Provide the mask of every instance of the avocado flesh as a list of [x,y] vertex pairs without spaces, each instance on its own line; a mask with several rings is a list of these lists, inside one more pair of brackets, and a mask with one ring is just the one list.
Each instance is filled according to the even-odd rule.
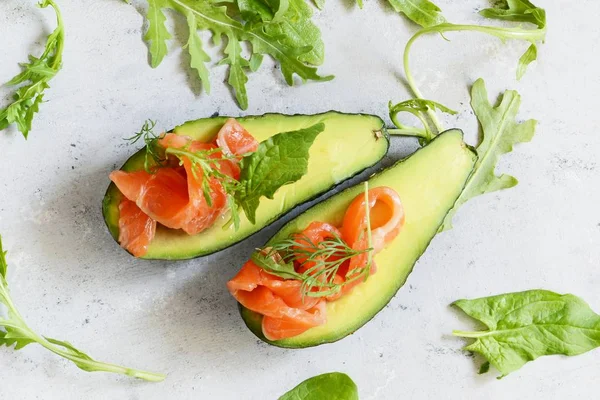
[[[318,135],[310,150],[308,172],[300,180],[292,184],[284,186],[277,191],[273,199],[262,198],[256,213],[256,225],[251,224],[242,213],[239,231],[235,231],[232,225],[229,229],[222,229],[229,218],[228,212],[210,228],[196,235],[189,235],[180,230],[174,230],[159,226],[144,258],[149,259],[188,259],[213,253],[235,244],[263,228],[296,206],[314,198],[327,191],[335,185],[357,174],[378,162],[387,152],[389,145],[389,139],[382,120],[376,116],[357,114],[345,114],[334,111],[315,115],[293,115],[271,114],[236,118],[260,143],[278,133],[303,129],[320,122],[325,122],[325,130]],[[209,141],[213,139],[228,117],[216,117],[187,122],[172,131],[177,134],[189,136],[196,140]],[[113,237],[117,240],[119,235],[118,221],[119,217],[118,205],[123,197],[115,185],[111,183],[103,200],[103,212],[106,223]],[[143,148],[130,158],[121,169],[129,172],[142,169],[144,164],[144,153]]]
[[[336,341],[354,332],[370,320],[390,301],[405,282],[414,265],[425,250],[460,194],[472,170],[477,157],[474,151],[463,142],[461,130],[450,130],[440,135],[428,145],[409,157],[375,175],[369,179],[369,187],[389,186],[399,194],[405,210],[405,224],[398,236],[374,257],[377,267],[377,272],[339,300],[327,304],[327,324],[312,328],[300,335],[282,340],[270,341],[263,336],[261,326],[262,316],[240,305],[241,315],[249,329],[262,340],[279,347],[302,348]],[[301,231],[313,221],[325,221],[340,227],[346,209],[354,198],[365,190],[361,183],[344,191],[311,208],[284,226],[266,245],[282,239],[293,233]]]

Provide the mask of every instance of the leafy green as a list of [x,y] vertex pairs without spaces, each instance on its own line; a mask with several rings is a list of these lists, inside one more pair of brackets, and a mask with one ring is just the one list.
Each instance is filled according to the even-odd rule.
[[[545,40],[546,34],[546,19],[544,10],[535,6],[527,0],[501,0],[494,8],[482,10],[483,17],[522,22],[532,22],[538,25],[538,29],[527,29],[522,27],[514,28],[505,28],[489,26],[471,25],[464,25],[445,23],[423,28],[413,35],[405,47],[403,61],[407,83],[417,99],[424,99],[423,95],[417,86],[410,67],[410,50],[417,39],[428,34],[436,33],[445,38],[444,34],[450,32],[473,31],[487,34],[498,38],[504,41],[508,39],[525,41],[532,44],[519,60],[516,74],[519,79],[523,76],[527,67],[537,56],[537,42]],[[434,110],[430,109],[427,113],[438,132],[444,130]]]
[[351,378],[345,374],[337,372],[333,372],[320,375],[307,379],[279,398],[279,400],[358,400],[358,388]]
[[[519,369],[528,362],[546,355],[579,355],[600,346],[600,316],[591,310],[588,304],[572,294],[561,295],[547,290],[531,290],[469,300],[458,300],[452,304],[471,317],[485,324],[488,330],[475,332],[453,331],[456,336],[477,339],[464,349],[480,353],[504,376]],[[481,372],[486,372],[486,367],[482,366]]]
[[295,271],[293,261],[285,262],[287,261],[277,259],[272,252],[272,247],[267,249],[258,249],[252,254],[251,259],[255,264],[270,274],[286,279],[294,279],[299,280],[302,278],[302,274],[300,274]]
[[395,11],[405,14],[410,20],[423,27],[428,27],[438,25],[446,21],[442,14],[440,8],[429,0],[388,0],[388,1]]
[[0,238],[0,303],[7,307],[8,313],[6,318],[0,317],[0,330],[0,346],[5,345],[9,347],[13,345],[16,351],[30,344],[35,343],[39,344],[48,350],[72,362],[81,369],[89,372],[98,371],[108,372],[122,374],[149,381],[158,382],[165,379],[165,375],[142,371],[111,364],[96,361],[86,354],[76,348],[68,342],[57,340],[39,335],[29,328],[13,303],[9,292],[7,278],[7,267],[6,256],[7,252],[3,251],[1,235]]
[[12,103],[7,107],[0,110],[0,130],[6,129],[10,125],[14,123],[26,139],[32,127],[33,116],[39,111],[39,107],[43,100],[45,89],[49,88],[49,81],[58,73],[62,66],[62,56],[64,45],[64,26],[60,10],[53,0],[44,0],[37,5],[41,8],[52,7],[56,13],[57,23],[57,28],[48,36],[43,54],[39,58],[29,55],[29,62],[20,64],[23,71],[11,79],[6,85],[14,86],[24,84],[15,92]]
[[[429,100],[415,98],[394,105],[390,102],[388,106],[390,118],[394,124],[399,129],[389,129],[388,132],[393,135],[414,136],[418,137],[422,145],[427,143],[432,140],[435,136],[427,119],[426,112],[434,110],[438,110],[454,116],[457,112],[439,103]],[[407,112],[417,117],[423,126],[423,128],[419,128],[406,126],[399,121],[398,116],[402,112]]]
[[[214,43],[219,45],[223,36],[227,39],[223,57],[218,64],[230,66],[227,81],[233,90],[239,106],[243,109],[248,108],[248,96],[246,86],[249,72],[257,70],[264,55],[269,55],[278,62],[285,81],[290,85],[294,85],[294,74],[302,80],[328,81],[333,76],[320,76],[317,72],[317,67],[323,63],[323,46],[319,29],[311,22],[312,10],[303,0],[241,0],[227,3],[219,2],[188,0],[148,0],[149,6],[147,16],[149,28],[144,38],[148,41],[152,67],[158,66],[167,53],[166,41],[172,37],[165,25],[164,9],[173,9],[186,17],[190,33],[190,38],[185,46],[191,56],[191,65],[196,71],[205,88],[209,91],[208,72],[205,64],[210,60],[196,31],[200,30],[210,32]],[[242,42],[249,42],[251,55],[246,59],[242,54]]]
[[498,105],[494,107],[489,101],[487,92],[483,79],[478,79],[474,84],[471,91],[471,105],[480,124],[483,134],[482,142],[477,147],[478,158],[473,171],[454,207],[445,218],[440,230],[446,230],[452,227],[452,219],[458,208],[468,200],[479,195],[513,187],[518,183],[517,179],[509,175],[503,174],[498,177],[495,173],[495,168],[500,156],[513,150],[515,144],[530,141],[534,135],[537,122],[532,119],[519,124],[516,119],[521,100],[520,94],[511,90],[504,92]]
[[[388,0],[389,3],[396,12],[403,14],[413,22],[423,27],[428,27],[440,24],[446,21],[441,12],[441,9],[434,3],[428,0]],[[313,3],[321,10],[325,4],[325,0],[313,0]],[[363,0],[356,0],[359,9],[363,7]],[[238,0],[239,3],[242,0]]]
[[258,150],[241,160],[240,188],[235,195],[236,202],[241,206],[250,222],[255,224],[255,212],[258,207],[260,198],[264,196],[272,199],[275,193],[281,186],[295,182],[305,175],[307,171],[310,147],[316,138],[325,128],[325,123],[321,122],[310,127],[296,131],[279,133],[260,143]]
[[[486,18],[517,22],[525,22],[533,24],[537,26],[539,30],[545,33],[546,29],[546,15],[545,10],[536,6],[527,0],[500,0],[494,7],[482,10],[480,14]],[[517,72],[517,79],[521,79],[530,63],[534,61],[537,57],[537,46],[534,40],[519,61]]]

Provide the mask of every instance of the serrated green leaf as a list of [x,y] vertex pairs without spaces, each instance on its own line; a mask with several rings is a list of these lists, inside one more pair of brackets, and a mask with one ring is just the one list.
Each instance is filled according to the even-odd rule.
[[263,251],[255,251],[251,256],[251,260],[258,266],[270,274],[278,276],[284,279],[294,279],[301,280],[303,276],[295,271],[293,260],[287,263],[283,261],[277,262],[271,254],[267,254]]
[[358,400],[358,389],[356,385],[348,375],[337,372],[333,372],[320,375],[307,379],[279,398],[281,400]]
[[480,195],[515,186],[518,182],[514,177],[504,174],[497,176],[495,170],[500,156],[512,151],[515,144],[527,142],[533,138],[537,121],[529,120],[522,123],[517,123],[516,118],[520,105],[521,97],[516,91],[508,90],[502,95],[500,103],[495,107],[490,104],[483,79],[478,79],[474,84],[471,91],[471,105],[480,124],[483,136],[482,140],[477,148],[478,158],[471,176],[453,208],[446,217],[440,229],[441,231],[451,229],[453,217],[460,206],[472,198]]
[[229,66],[228,82],[234,91],[237,102],[241,109],[246,110],[248,107],[248,96],[246,86],[248,79],[246,73],[246,69],[250,64],[241,54],[242,50],[240,44],[235,35],[231,34],[228,34],[228,44],[224,52],[228,56],[221,61],[220,64],[228,64]]
[[10,80],[7,84],[9,86],[22,85],[13,96],[13,102],[5,108],[0,110],[0,131],[14,123],[26,139],[32,127],[32,121],[42,102],[45,89],[49,88],[48,82],[62,69],[62,56],[64,44],[64,25],[59,7],[51,0],[45,0],[37,5],[42,8],[52,7],[56,15],[57,27],[47,38],[44,52],[39,58],[29,54],[29,62],[20,64],[22,71]]
[[197,71],[199,78],[206,93],[210,94],[210,88],[209,72],[205,64],[210,61],[210,58],[203,48],[202,42],[197,33],[197,24],[196,19],[193,13],[187,12],[187,18],[189,33],[188,41],[186,47],[190,55],[191,62],[190,66]]
[[324,8],[325,4],[325,0],[313,0],[314,5],[320,10],[322,10]]
[[488,8],[480,11],[481,15],[487,18],[494,19],[517,22],[527,22],[538,26],[538,28],[542,29],[546,27],[546,15],[545,10],[536,6],[528,0],[499,0],[493,8]]
[[[248,72],[255,71],[260,66],[263,55],[269,55],[279,63],[283,76],[289,85],[294,84],[294,74],[304,80],[327,81],[334,77],[318,75],[316,66],[323,62],[323,45],[319,30],[310,20],[313,11],[301,0],[243,0],[228,2],[229,8],[221,2],[186,0],[152,0],[155,6],[149,8],[150,26],[146,39],[150,41],[150,50],[154,64],[154,60],[160,61],[166,52],[166,47],[161,51],[156,49],[152,36],[156,37],[156,43],[163,43],[168,34],[165,30],[160,34],[164,26],[162,9],[172,9],[186,16],[193,15],[198,29],[210,32],[214,43],[219,46],[222,35],[228,38],[224,57],[217,65],[229,65],[228,80],[240,107],[246,109],[248,105],[246,86]],[[197,51],[193,61],[195,67],[204,64],[204,52]],[[241,56],[242,42],[248,42],[250,51],[249,60]],[[200,49],[198,37],[196,48]],[[207,75],[202,69],[202,76]]]
[[[536,25],[539,29],[545,33],[546,27],[546,15],[545,10],[536,6],[528,0],[500,0],[493,8],[489,8],[479,11],[481,15],[487,18],[515,22],[526,22]],[[524,75],[529,64],[537,59],[537,47],[534,40],[529,40],[532,44],[521,57],[519,60],[517,71],[517,79],[521,79]]]
[[563,295],[543,290],[532,290],[524,292],[512,293],[470,300],[458,300],[452,304],[471,317],[485,324],[488,330],[475,332],[454,331],[455,335],[476,340],[464,350],[479,352],[504,376],[519,369],[528,362],[546,355],[579,355],[600,346],[600,318],[582,299],[570,294]]
[[388,0],[392,7],[398,12],[400,12],[407,16],[410,20],[423,27],[431,27],[445,22],[446,21],[441,12],[440,8],[429,0]]
[[148,0],[149,7],[147,12],[148,28],[144,38],[149,44],[149,50],[151,57],[151,64],[152,68],[156,68],[162,61],[167,54],[168,50],[166,41],[172,38],[165,25],[166,17],[162,9],[167,7],[167,0]]
[[236,202],[241,206],[250,222],[255,224],[255,213],[262,196],[272,199],[276,191],[281,187],[295,182],[305,175],[307,171],[310,147],[316,138],[325,128],[325,124],[321,122],[308,128],[295,131],[279,133],[260,143],[258,150],[240,161],[241,171],[239,180],[241,189],[236,194]]
[[529,46],[529,47],[519,60],[517,71],[517,79],[520,80],[524,75],[526,71],[529,64],[537,59],[537,45],[534,43]]

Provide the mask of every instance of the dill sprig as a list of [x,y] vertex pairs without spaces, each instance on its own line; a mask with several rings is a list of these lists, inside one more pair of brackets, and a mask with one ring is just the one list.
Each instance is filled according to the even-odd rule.
[[[256,265],[268,273],[286,279],[293,279],[302,281],[301,289],[304,296],[311,297],[326,297],[339,293],[344,286],[361,279],[366,281],[370,274],[373,252],[370,222],[370,212],[368,192],[368,183],[365,181],[366,226],[365,233],[367,237],[368,248],[363,250],[357,250],[350,247],[343,239],[337,235],[315,244],[306,234],[294,234],[263,249],[259,249],[251,256]],[[346,274],[345,281],[341,283],[336,283],[335,278],[344,262],[367,252],[367,262],[364,266],[350,270]],[[300,267],[311,266],[302,273],[295,272],[294,263],[300,260]]]
[[125,140],[130,142],[130,144],[134,144],[141,140],[145,143],[145,157],[144,168],[149,173],[154,173],[157,167],[163,166],[167,160],[165,154],[164,148],[157,143],[160,138],[160,135],[156,135],[153,130],[156,125],[156,122],[151,120],[146,120],[140,131]]

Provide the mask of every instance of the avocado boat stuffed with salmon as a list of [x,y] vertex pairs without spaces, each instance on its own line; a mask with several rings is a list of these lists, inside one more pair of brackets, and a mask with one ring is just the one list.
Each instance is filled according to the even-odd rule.
[[303,348],[336,341],[356,331],[378,313],[404,284],[414,265],[438,231],[447,213],[454,205],[470,175],[477,159],[476,152],[463,142],[461,130],[451,130],[441,134],[429,144],[409,157],[371,177],[365,186],[359,185],[348,189],[315,206],[288,223],[260,249],[256,251],[236,276],[228,282],[228,289],[239,302],[241,315],[248,328],[260,339],[276,346],[291,348]]
[[328,112],[315,115],[292,115],[270,114],[233,119],[225,117],[207,118],[189,122],[163,134],[155,135],[147,125],[133,140],[143,139],[147,145],[130,158],[120,170],[110,173],[111,182],[103,201],[103,212],[106,223],[114,239],[134,256],[149,259],[188,259],[213,253],[237,243],[268,225],[296,206],[320,195],[339,183],[374,165],[388,152],[389,140],[383,121],[377,116]]

